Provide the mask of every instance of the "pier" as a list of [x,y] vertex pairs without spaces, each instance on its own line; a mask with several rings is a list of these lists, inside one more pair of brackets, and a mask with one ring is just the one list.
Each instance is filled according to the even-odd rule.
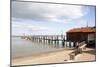
[[65,35],[35,35],[31,36],[21,36],[21,38],[29,40],[33,40],[31,41],[38,43],[49,44],[53,45],[54,44],[58,46],[59,45],[64,47],[65,48],[69,47],[70,48],[75,48],[78,43],[79,42],[76,42],[68,41]]

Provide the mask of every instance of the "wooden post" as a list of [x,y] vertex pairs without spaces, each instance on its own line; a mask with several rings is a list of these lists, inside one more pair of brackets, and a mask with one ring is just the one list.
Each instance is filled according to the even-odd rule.
[[69,41],[69,48],[71,48],[71,41]]
[[75,58],[75,53],[73,52],[69,54],[70,56],[70,60],[74,60]]
[[57,35],[57,45],[59,45],[59,40]]
[[74,44],[73,47],[76,47],[76,42],[74,40]]
[[64,40],[62,40],[62,45],[64,48]]
[[48,39],[48,44],[50,44],[50,39]]
[[51,44],[53,44],[53,36],[51,36]]

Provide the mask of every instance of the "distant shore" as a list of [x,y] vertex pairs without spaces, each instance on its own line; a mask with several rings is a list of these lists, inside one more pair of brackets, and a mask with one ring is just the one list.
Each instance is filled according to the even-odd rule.
[[31,56],[18,58],[12,59],[12,66],[21,65],[26,65],[39,64],[43,64],[56,63],[62,63],[73,62],[86,61],[95,61],[95,49],[93,49],[87,48],[83,53],[76,56],[74,60],[70,60],[69,53],[70,53],[74,50],[64,49],[62,49],[60,50],[47,53],[38,55],[39,56]]

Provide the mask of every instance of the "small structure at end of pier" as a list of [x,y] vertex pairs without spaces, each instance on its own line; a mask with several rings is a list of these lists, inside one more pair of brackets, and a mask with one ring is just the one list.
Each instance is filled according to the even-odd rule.
[[70,29],[70,30],[66,32],[66,36],[68,41],[73,41],[80,42],[85,41],[88,45],[86,46],[91,47],[95,47],[95,43],[96,35],[96,27],[82,27],[80,28],[76,28]]

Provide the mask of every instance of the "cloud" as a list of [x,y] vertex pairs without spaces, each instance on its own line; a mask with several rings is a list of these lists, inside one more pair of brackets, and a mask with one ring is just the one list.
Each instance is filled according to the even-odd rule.
[[46,27],[39,26],[35,26],[31,24],[26,23],[25,25],[25,23],[15,22],[13,23],[12,24],[12,28],[15,29],[16,28],[17,29],[29,31],[29,30],[34,31],[39,31],[48,30],[48,28]]
[[84,16],[84,14],[82,10],[82,6],[71,5],[67,5],[55,4],[39,3],[29,2],[22,2],[12,1],[12,17],[16,18],[27,19],[35,20],[44,21],[54,21],[59,22],[64,21],[65,22],[71,20],[77,19],[83,16]]
[[[40,32],[44,32],[49,30],[49,28],[42,26],[36,25],[32,25],[34,24],[30,22],[29,24],[27,20],[27,22],[22,20],[18,21],[20,20],[13,19],[12,24],[12,35],[22,35],[24,33],[29,35],[30,34],[35,34],[33,33],[38,34],[40,34]],[[15,20],[16,20],[16,21],[15,22]],[[25,22],[27,23],[24,23]]]

